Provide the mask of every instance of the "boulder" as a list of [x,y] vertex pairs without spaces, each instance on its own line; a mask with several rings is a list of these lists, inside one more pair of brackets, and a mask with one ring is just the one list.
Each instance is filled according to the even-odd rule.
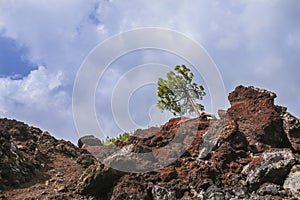
[[296,159],[291,150],[287,149],[273,149],[263,153],[255,158],[245,167],[243,172],[247,175],[246,181],[250,190],[257,190],[262,184],[267,182],[272,183],[279,185],[283,184],[290,170],[295,163]]
[[283,187],[284,189],[288,189],[298,192],[300,191],[300,165],[294,165],[291,170],[288,176],[284,182]]
[[80,149],[83,145],[92,146],[101,146],[103,145],[100,139],[99,139],[93,135],[88,135],[84,136],[80,138],[79,139],[77,143],[77,145]]
[[92,195],[96,196],[100,198],[108,198],[109,193],[112,191],[114,186],[115,186],[119,179],[124,173],[105,166],[106,165],[99,163],[94,164],[96,165],[91,165],[82,175],[80,178],[76,187],[79,194],[88,195]]
[[289,113],[287,112],[285,112],[282,116],[284,130],[287,135],[288,139],[291,144],[292,148],[297,152],[300,152],[300,123],[299,119],[298,119]]
[[273,93],[266,90],[260,89],[250,86],[251,87],[237,86],[234,91],[230,93],[228,98],[230,102],[231,106],[228,110],[227,113],[231,118],[237,122],[239,129],[246,137],[253,152],[261,152],[271,147],[276,148],[289,148],[290,144],[284,131],[282,127],[282,120],[279,112],[277,106],[274,105],[274,99],[276,98],[276,94]]

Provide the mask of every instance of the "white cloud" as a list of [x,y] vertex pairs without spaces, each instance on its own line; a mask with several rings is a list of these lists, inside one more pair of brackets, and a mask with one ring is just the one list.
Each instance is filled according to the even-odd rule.
[[3,29],[3,35],[16,40],[18,44],[28,48],[28,52],[27,59],[34,64],[44,64],[51,70],[60,70],[66,68],[69,73],[73,71],[73,75],[82,60],[91,48],[99,42],[96,28],[94,22],[90,17],[96,5],[96,1],[89,1],[89,3],[83,0],[74,1],[70,0],[61,1],[57,0],[49,2],[45,1],[25,0],[20,2],[12,1],[0,1],[0,30]]
[[[184,33],[204,46],[219,68],[223,76],[228,93],[235,86],[242,83],[251,84],[275,90],[279,96],[284,96],[279,103],[290,107],[295,114],[300,115],[300,111],[295,102],[290,100],[288,96],[298,96],[295,92],[299,92],[299,59],[300,44],[299,39],[300,29],[299,25],[300,15],[298,11],[300,1],[258,0],[249,1],[239,0],[231,0],[227,1],[217,0],[190,1],[184,0],[170,0],[153,2],[149,0],[116,0],[112,1],[100,0],[87,1],[83,0],[46,1],[26,0],[22,1],[2,0],[0,4],[0,35],[14,39],[19,45],[27,47],[28,51],[25,57],[35,65],[43,65],[47,67],[33,71],[22,80],[0,79],[0,112],[2,116],[15,117],[52,130],[59,135],[76,140],[76,136],[67,136],[62,133],[69,134],[75,132],[72,120],[71,104],[72,86],[76,72],[85,57],[94,46],[108,37],[126,30],[142,27],[160,27],[172,29]],[[121,76],[121,72],[127,71],[123,70],[112,69],[108,74],[109,79],[102,82],[104,89],[100,95],[108,94],[113,87],[116,78]],[[142,60],[147,62],[152,60],[151,54],[145,54]],[[141,58],[128,60],[128,62],[140,62]],[[103,104],[100,108],[104,107],[108,104]],[[109,119],[102,119],[108,123]]]
[[23,79],[17,80],[13,80],[8,77],[6,78],[0,78],[0,109],[1,117],[5,117],[14,118],[25,121],[25,122],[38,125],[44,129],[51,131],[59,137],[63,137],[70,139],[74,138],[68,130],[73,130],[71,107],[71,99],[67,92],[63,90],[64,85],[62,81],[63,78],[61,73],[53,74],[49,73],[47,69],[43,67],[40,67],[36,70],[32,71],[28,76]]
[[[63,84],[61,82],[62,76],[61,72],[55,75],[47,74],[47,70],[41,66],[36,70],[32,71],[28,76],[23,79],[19,80],[14,80],[9,78],[1,78],[0,81],[1,98],[6,98],[11,100],[19,104],[23,104],[26,106],[32,106],[34,105],[41,108],[45,107],[50,102],[46,102],[53,95],[50,93]],[[50,104],[55,104],[56,102],[54,101]]]
[[58,137],[63,137],[76,142],[76,132],[73,123],[71,102],[73,81],[77,70],[86,55],[105,35],[100,35],[96,26],[102,25],[92,19],[95,9],[97,5],[97,1],[89,1],[89,3],[83,0],[74,1],[70,0],[62,1],[57,0],[49,2],[45,1],[24,0],[20,2],[6,0],[8,1],[0,1],[0,33],[1,35],[15,40],[20,46],[24,46],[28,50],[26,55],[22,55],[34,65],[44,65],[46,68],[41,67],[37,70],[33,71],[26,77],[21,80],[13,80],[9,77],[0,79],[0,110],[1,116],[6,117],[16,118],[50,131]]

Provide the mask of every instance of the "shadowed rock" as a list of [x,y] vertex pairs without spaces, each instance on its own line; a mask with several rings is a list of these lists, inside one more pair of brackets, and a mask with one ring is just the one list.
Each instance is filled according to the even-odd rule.
[[250,170],[244,169],[244,171],[247,175],[246,181],[249,186],[249,189],[253,191],[259,188],[259,186],[266,182],[273,183],[280,185],[282,185],[290,170],[296,161],[295,157],[291,151],[292,150],[281,149],[283,150],[273,150],[269,152],[265,152],[261,155],[257,155],[259,156],[251,162],[244,168],[250,168]]
[[101,146],[103,145],[100,139],[99,139],[92,135],[88,135],[81,137],[78,141],[77,145],[80,149],[83,145],[92,146]]
[[[285,107],[274,105],[275,94],[266,90],[250,87],[239,86],[228,95],[231,106],[228,110],[222,110],[218,112],[220,119],[212,118],[203,119],[199,118],[192,119],[180,117],[171,119],[162,126],[145,129],[139,129],[125,142],[117,142],[113,145],[102,145],[100,140],[91,135],[83,137],[78,140],[79,149],[71,143],[63,140],[57,140],[48,133],[13,120],[0,119],[0,189],[0,199],[109,199],[113,200],[136,199],[150,200],[155,199],[281,199],[300,198],[299,179],[300,164],[299,143],[299,120],[287,112]],[[115,170],[119,166],[125,168],[127,172]],[[157,163],[163,164],[153,171],[150,170],[157,167]],[[142,154],[144,159],[140,159]],[[144,173],[134,173],[140,171]]]
[[283,126],[285,133],[286,133],[290,143],[292,147],[295,151],[300,152],[300,123],[299,119],[298,119],[289,113],[288,112],[284,112],[284,114],[282,114]]

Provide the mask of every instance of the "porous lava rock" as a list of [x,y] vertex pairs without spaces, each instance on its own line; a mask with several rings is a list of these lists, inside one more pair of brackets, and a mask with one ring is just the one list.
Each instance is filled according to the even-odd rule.
[[91,164],[97,161],[87,150],[80,149],[70,142],[56,139],[47,132],[27,125],[25,123],[9,119],[0,119],[0,199],[86,199],[90,199],[90,195],[85,196],[77,193],[77,183],[80,177],[85,170],[84,164],[76,161],[81,155],[90,160]]
[[230,93],[228,98],[230,102],[231,106],[227,112],[230,117],[237,122],[240,131],[246,136],[249,143],[249,147],[255,152],[261,152],[265,150],[270,147],[277,148],[275,147],[285,148],[289,148],[290,144],[286,135],[283,130],[283,124],[282,120],[281,113],[278,112],[278,108],[274,104],[274,99],[276,98],[276,94],[263,89],[259,89],[254,87],[250,87],[238,86],[234,91]]
[[294,116],[289,113],[285,112],[282,116],[283,124],[283,128],[290,142],[293,149],[294,150],[298,152],[300,152],[300,121]]
[[[274,104],[275,94],[269,91],[252,87],[238,86],[228,97],[231,107],[226,110],[218,110],[219,118],[196,118],[192,119],[184,117],[172,118],[162,126],[136,130],[129,138],[127,142],[118,141],[114,144],[108,145],[103,145],[100,140],[91,135],[78,141],[79,148],[64,140],[57,140],[48,133],[14,120],[0,119],[0,180],[0,198],[5,199],[108,199],[117,200],[153,199],[157,200],[192,199],[300,199],[299,182],[300,161],[299,148],[299,120],[288,112],[286,108]],[[125,171],[117,169],[122,166]]]

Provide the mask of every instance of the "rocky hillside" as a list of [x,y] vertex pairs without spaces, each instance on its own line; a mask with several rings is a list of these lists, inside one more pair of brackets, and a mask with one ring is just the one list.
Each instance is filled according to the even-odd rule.
[[77,184],[80,177],[87,167],[94,164],[95,158],[89,154],[86,150],[78,148],[71,143],[63,140],[58,140],[53,137],[47,132],[43,132],[37,128],[31,127],[21,122],[14,120],[4,119],[0,119],[0,199],[85,199],[89,199],[88,195],[81,195],[76,193]]
[[154,127],[144,130],[139,129],[131,136],[127,142],[118,142],[114,145],[105,146],[96,138],[89,135],[78,140],[78,148],[71,143],[53,138],[50,134],[17,121],[5,119],[0,119],[0,199],[117,199],[121,200],[148,199],[164,200],[177,199],[300,199],[300,123],[298,119],[287,112],[285,107],[274,105],[275,93],[252,87],[239,86],[228,96],[231,106],[228,110],[220,110],[218,118],[204,117],[200,119],[174,118],[159,128]]

